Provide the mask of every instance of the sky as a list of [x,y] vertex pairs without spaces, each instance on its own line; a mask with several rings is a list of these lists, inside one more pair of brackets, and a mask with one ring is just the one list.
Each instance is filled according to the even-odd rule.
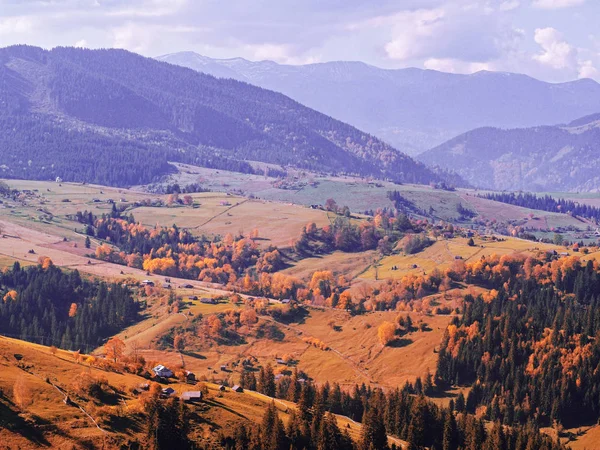
[[57,46],[76,46],[92,48],[118,47],[152,57],[182,51],[192,51],[214,58],[242,57],[252,60],[271,60],[285,64],[301,64],[341,60],[361,61],[384,68],[418,67],[458,73],[471,73],[483,70],[518,72],[551,82],[559,82],[582,78],[593,78],[600,82],[600,0],[245,0],[0,0],[0,47],[16,44],[27,44],[50,48]]

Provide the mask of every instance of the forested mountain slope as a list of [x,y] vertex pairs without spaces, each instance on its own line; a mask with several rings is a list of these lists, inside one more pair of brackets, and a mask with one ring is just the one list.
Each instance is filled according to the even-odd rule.
[[148,182],[172,169],[166,161],[178,161],[247,172],[253,170],[244,160],[253,160],[330,172],[341,172],[390,178],[395,180],[427,183],[440,179],[423,165],[375,138],[352,127],[306,107],[282,95],[233,80],[223,80],[120,50],[93,50],[70,48],[56,48],[50,51],[28,46],[14,46],[0,50],[0,176],[45,179],[59,176],[67,180],[123,185]]
[[446,169],[454,170],[474,186],[500,190],[551,191],[596,191],[600,186],[600,178],[598,174],[600,167],[600,116],[596,114],[579,119],[566,125],[504,130],[495,128],[480,128],[461,135],[421,155],[419,159],[432,166],[437,165]]
[[302,103],[375,135],[401,150],[414,156],[460,134],[478,127],[489,126],[507,128],[536,126],[569,122],[575,118],[600,111],[600,84],[588,79],[556,84],[543,82],[524,75],[510,73],[480,72],[470,75],[454,74],[413,68],[401,69],[384,69],[357,62],[342,61],[302,65],[284,65],[269,61],[249,61],[242,58],[214,59],[191,52],[182,52],[162,56],[158,59],[224,78],[233,78],[283,93]]

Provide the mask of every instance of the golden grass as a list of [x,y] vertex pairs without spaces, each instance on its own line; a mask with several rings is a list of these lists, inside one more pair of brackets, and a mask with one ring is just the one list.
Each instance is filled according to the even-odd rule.
[[[497,241],[486,239],[474,238],[475,246],[471,247],[467,245],[468,238],[455,238],[447,240],[439,240],[419,253],[408,255],[402,253],[389,256],[380,260],[377,266],[377,279],[398,279],[408,273],[418,274],[429,273],[435,269],[443,271],[451,266],[456,256],[460,256],[465,262],[474,261],[484,256],[520,253],[528,255],[534,255],[541,251],[551,251],[555,249],[558,253],[568,251],[563,247],[515,238],[507,237],[502,241]],[[366,279],[375,279],[375,269],[371,267],[360,277]],[[391,270],[395,265],[399,270]],[[572,250],[567,252],[572,254]]]
[[369,251],[357,253],[346,253],[339,251],[331,253],[331,254],[303,259],[296,263],[291,267],[284,270],[282,272],[299,278],[303,280],[310,280],[314,271],[331,270],[335,276],[343,275],[349,280],[354,278],[366,270],[377,258],[377,252],[373,251]]

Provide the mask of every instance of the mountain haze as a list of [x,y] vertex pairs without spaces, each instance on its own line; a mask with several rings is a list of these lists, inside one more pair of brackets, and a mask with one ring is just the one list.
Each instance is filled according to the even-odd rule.
[[366,175],[404,181],[429,183],[441,179],[425,166],[370,135],[300,104],[281,94],[230,79],[220,79],[122,50],[93,50],[74,48],[56,48],[50,51],[28,46],[14,46],[0,50],[0,176],[43,179],[50,179],[59,176],[66,180],[126,185],[148,182],[173,170],[167,161],[179,161],[211,167],[248,172],[253,168],[245,161],[260,161],[321,171]]
[[501,190],[547,191],[599,191],[600,184],[600,114],[594,114],[560,126],[548,126],[506,130],[495,128],[480,128],[461,135],[419,156],[421,160],[427,164],[454,170],[470,183],[477,187]]
[[270,61],[252,62],[241,58],[225,59],[212,59],[189,51],[161,56],[158,59],[219,77],[236,79],[280,92],[302,103],[373,134],[408,154],[418,154],[460,134],[478,127],[489,126],[504,128],[527,127],[563,123],[600,111],[600,84],[588,79],[556,84],[543,82],[524,75],[507,73],[481,72],[470,75],[453,74],[413,68],[392,70],[378,68],[359,62],[332,62],[303,65],[283,65]]

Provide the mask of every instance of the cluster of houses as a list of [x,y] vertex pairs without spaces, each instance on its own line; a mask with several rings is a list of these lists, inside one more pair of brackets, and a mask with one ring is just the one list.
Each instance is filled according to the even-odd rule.
[[[203,398],[203,392],[198,390],[196,391],[185,391],[180,395],[181,400],[187,403],[193,403],[201,401]],[[174,375],[173,371],[167,368],[166,366],[159,364],[151,370],[158,379],[167,379],[173,377]],[[167,398],[172,397],[177,392],[171,387],[166,387],[161,390],[161,398]],[[196,377],[194,373],[186,370],[186,382],[190,384],[196,384]],[[232,392],[243,393],[243,388],[238,385],[234,385],[231,389]],[[149,383],[145,383],[139,386],[139,390],[147,390],[151,387]],[[219,391],[226,391],[227,387],[223,384],[219,386]],[[226,368],[226,366],[222,366],[221,369]]]

